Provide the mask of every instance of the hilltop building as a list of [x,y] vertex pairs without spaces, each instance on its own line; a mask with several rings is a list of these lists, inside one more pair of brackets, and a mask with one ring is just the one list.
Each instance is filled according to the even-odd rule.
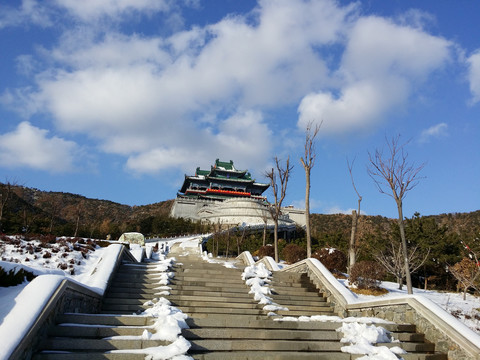
[[[256,182],[247,170],[239,170],[235,168],[233,161],[225,162],[216,159],[210,170],[202,170],[198,166],[193,176],[185,175],[185,179],[172,208],[171,215],[178,218],[186,218],[225,225],[239,225],[246,224],[250,226],[255,225],[273,224],[270,214],[267,200],[263,193],[269,188],[269,184]],[[280,224],[284,226],[295,226],[295,221],[289,218],[288,213],[293,212],[286,209],[285,213],[280,220]],[[294,216],[302,223],[301,216]]]
[[194,176],[186,176],[182,187],[177,197],[192,199],[201,199],[221,201],[234,198],[249,198],[257,200],[266,201],[266,198],[262,194],[269,186],[269,184],[257,183],[246,170],[237,170],[232,161],[228,162],[222,162],[216,159],[215,163],[210,170],[201,170],[198,166]]

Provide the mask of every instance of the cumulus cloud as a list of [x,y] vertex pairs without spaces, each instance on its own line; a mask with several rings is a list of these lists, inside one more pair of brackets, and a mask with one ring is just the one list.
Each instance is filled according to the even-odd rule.
[[56,136],[48,137],[48,131],[36,127],[27,122],[21,122],[14,131],[0,135],[0,165],[13,168],[20,167],[25,167],[53,172],[66,172],[73,170],[74,157],[77,147],[75,143],[71,141],[67,141]]
[[238,112],[225,120],[220,121],[216,134],[210,129],[200,130],[193,136],[185,132],[183,138],[180,133],[168,147],[156,145],[152,148],[129,157],[126,165],[127,169],[142,173],[153,173],[170,168],[175,167],[191,172],[192,163],[201,164],[207,159],[213,161],[220,156],[224,159],[233,159],[240,168],[244,166],[257,172],[262,171],[266,165],[266,158],[261,154],[269,154],[273,148],[270,140],[271,132],[263,120],[261,113],[252,111]]
[[413,85],[422,81],[432,72],[441,68],[449,61],[451,43],[442,38],[429,35],[421,29],[397,24],[390,20],[373,16],[358,19],[351,28],[340,66],[336,74],[339,84],[337,89],[311,93],[302,99],[299,108],[299,126],[303,128],[311,121],[323,121],[323,132],[339,133],[368,128],[379,121],[390,111],[405,104],[412,92]]
[[[25,103],[19,108],[48,114],[57,128],[66,133],[81,134],[95,140],[102,151],[126,156],[126,169],[149,173],[169,168],[181,168],[203,157],[214,159],[221,156],[249,161],[246,166],[260,169],[271,157],[275,120],[264,116],[273,108],[299,104],[298,126],[303,127],[311,120],[323,120],[322,134],[347,132],[374,125],[388,112],[405,104],[414,86],[448,61],[450,43],[444,39],[427,34],[419,26],[411,27],[378,17],[360,17],[357,4],[342,6],[334,0],[313,1],[262,0],[250,14],[230,15],[217,22],[176,32],[168,36],[121,33],[121,27],[100,32],[94,27],[75,27],[65,31],[53,49],[42,49],[43,69],[29,57],[22,58],[23,70],[36,71],[34,88],[7,90],[2,96],[12,104]],[[173,2],[148,0],[94,1],[55,0],[55,4],[82,21],[102,16],[114,17],[132,13],[164,12],[166,19]],[[331,52],[341,59],[340,66],[332,69]],[[17,94],[23,95],[18,100],[9,99]]]
[[[344,36],[344,22],[355,10],[355,5],[339,8],[334,1],[261,1],[255,11],[244,16],[228,16],[217,23],[178,32],[169,37],[130,35],[113,32],[100,36],[83,28],[71,30],[64,34],[55,48],[43,52],[56,66],[46,69],[36,77],[37,90],[31,93],[30,109],[39,109],[51,114],[57,127],[63,131],[84,134],[97,140],[104,151],[128,156],[127,168],[139,171],[152,172],[165,168],[179,166],[183,161],[191,163],[191,155],[209,154],[214,159],[220,155],[235,158],[249,159],[260,168],[271,155],[272,143],[270,126],[263,120],[263,111],[269,107],[295,103],[317,83],[328,81],[328,67],[317,51],[320,47],[334,43]],[[89,1],[81,10],[71,1],[57,1],[86,18],[96,5]],[[132,7],[131,1],[119,2],[120,9],[108,1],[101,3],[106,12],[113,12]],[[153,3],[146,1],[137,4],[145,9]],[[213,114],[210,121],[204,122],[206,114]],[[179,161],[170,161],[173,156]]]
[[445,123],[440,123],[426,129],[422,131],[420,135],[419,142],[424,143],[430,141],[431,138],[439,138],[444,137],[448,135],[448,125]]
[[68,10],[73,16],[77,17],[83,21],[89,21],[96,20],[104,16],[113,17],[117,17],[125,13],[134,12],[147,13],[153,11],[164,11],[169,8],[168,1],[160,0],[84,0],[80,1],[74,0],[55,0],[56,4]]
[[467,58],[468,72],[468,78],[470,85],[470,90],[472,94],[472,103],[476,103],[480,101],[480,50],[478,50],[471,55],[471,56]]
[[22,0],[20,6],[17,8],[3,4],[0,8],[0,29],[13,26],[25,26],[28,24],[34,24],[43,27],[47,27],[52,25],[50,8],[43,6],[38,0]]

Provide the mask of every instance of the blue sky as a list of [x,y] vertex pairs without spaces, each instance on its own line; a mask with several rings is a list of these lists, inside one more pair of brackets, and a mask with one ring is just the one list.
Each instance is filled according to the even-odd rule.
[[397,216],[394,200],[378,191],[367,173],[368,153],[385,146],[385,139],[401,134],[412,164],[425,164],[420,182],[404,200],[404,216],[480,210],[480,3],[476,1],[395,1],[373,0],[360,2],[281,0],[252,1],[148,0],[44,0],[2,1],[0,12],[0,179],[43,190],[69,192],[131,205],[143,205],[174,198],[186,174],[193,174],[196,167],[209,168],[216,158],[234,161],[238,169],[249,169],[258,182],[265,182],[264,171],[272,166],[273,157],[290,158],[294,166],[285,204],[304,205],[305,177],[301,162],[306,124],[323,121],[316,147],[316,162],[312,171],[311,212],[322,213],[348,212],[356,206],[357,198],[350,181],[345,158],[355,159],[353,174],[362,199],[362,210],[369,215]]

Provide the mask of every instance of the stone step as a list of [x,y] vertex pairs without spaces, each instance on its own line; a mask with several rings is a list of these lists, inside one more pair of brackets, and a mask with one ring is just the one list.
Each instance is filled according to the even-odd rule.
[[[210,351],[246,351],[254,349],[258,351],[340,351],[342,347],[349,344],[338,341],[330,341],[326,339],[321,340],[317,339],[285,340],[269,339],[266,341],[262,338],[255,339],[250,337],[245,339],[231,339],[227,338],[213,339],[189,339],[192,345],[190,349],[191,352]],[[384,346],[391,347],[398,346],[409,352],[429,352],[434,351],[434,344],[424,343],[378,343],[377,346]]]
[[185,302],[196,304],[204,303],[208,302],[217,304],[218,303],[226,303],[230,304],[241,303],[254,303],[253,297],[250,294],[250,297],[242,296],[244,297],[236,297],[235,295],[231,296],[209,296],[205,295],[201,296],[195,296],[187,295],[181,294],[183,295],[171,295],[166,298],[173,303],[187,303]]
[[285,288],[273,287],[274,286],[270,287],[270,288],[273,295],[281,295],[296,296],[300,297],[313,296],[321,296],[324,295],[317,290],[301,288],[291,288],[283,287]]
[[322,312],[329,311],[333,311],[333,306],[329,303],[321,303],[319,304],[306,306],[300,305],[278,304],[285,307],[288,307],[290,313],[293,312],[303,312],[301,311],[310,312],[320,311]]
[[76,324],[63,324],[52,327],[48,332],[50,336],[59,337],[61,336],[66,337],[98,338],[117,336],[141,336],[147,327],[121,326],[108,326],[90,325],[88,326]]
[[[252,360],[262,360],[266,359],[285,360],[353,360],[361,357],[364,355],[359,355],[335,352],[294,352],[284,351],[280,352],[272,351],[265,352],[261,351],[240,351],[236,352],[221,352],[199,353],[189,355],[196,360],[243,360],[247,359]],[[74,353],[40,353],[34,355],[33,360],[145,360],[145,354],[129,353],[128,352],[122,353],[121,352],[109,353],[76,352]],[[401,354],[403,360],[447,360],[446,354]]]
[[247,286],[229,287],[227,288],[223,286],[208,286],[208,287],[200,285],[191,285],[178,283],[176,284],[167,284],[172,290],[170,291],[201,291],[214,292],[237,293],[241,293],[243,294],[248,293],[249,289]]
[[165,346],[171,343],[170,342],[158,340],[127,339],[118,340],[116,339],[94,339],[72,338],[50,337],[40,344],[40,350],[59,351],[63,350],[74,351],[105,351],[123,349],[142,349],[159,346]]
[[243,271],[239,269],[233,269],[222,267],[221,268],[211,269],[206,269],[188,268],[184,268],[180,271],[177,273],[182,274],[180,273],[187,274],[200,274],[198,273],[213,275],[228,275],[237,276],[241,277],[241,275]]
[[206,306],[179,306],[175,306],[183,312],[191,316],[195,316],[197,314],[207,314],[209,315],[213,314],[236,315],[253,315],[260,316],[265,313],[260,309],[254,308],[236,308],[230,307],[222,308],[224,307]]
[[136,353],[126,352],[122,353],[114,352],[116,353],[93,352],[78,352],[66,353],[68,352],[56,353],[46,352],[44,353],[38,353],[33,356],[32,360],[144,360],[147,354],[143,353]]
[[[219,351],[215,352],[190,354],[190,356],[197,360],[222,360],[226,359],[233,360],[261,360],[265,359],[286,360],[352,360],[364,357],[364,355],[360,355],[337,352],[307,352],[285,351],[236,351],[222,352]],[[447,360],[447,356],[444,354],[402,354],[401,357],[405,360]]]
[[119,316],[100,314],[81,314],[67,313],[58,315],[56,319],[58,323],[62,324],[67,323],[92,325],[120,326],[150,326],[154,323],[154,319],[152,317],[144,316],[130,315],[126,316],[126,315]]
[[207,280],[197,281],[180,281],[175,279],[171,279],[168,285],[172,287],[172,289],[174,285],[180,285],[181,287],[190,286],[198,286],[204,289],[243,289],[248,292],[249,288],[245,283],[238,283],[216,282],[211,282]]
[[168,291],[170,292],[169,298],[177,296],[199,296],[220,297],[241,299],[251,299],[253,296],[246,291],[242,292],[233,292],[211,291],[185,290],[172,289]]
[[119,314],[139,314],[151,307],[151,306],[146,305],[122,304],[102,304],[101,312],[103,313],[112,314],[118,313]]
[[261,360],[265,359],[286,360],[349,360],[353,359],[350,354],[335,352],[305,352],[275,351],[254,351],[236,351],[222,352],[218,351],[216,352],[191,354],[194,360],[222,360],[226,359],[233,360]]
[[176,269],[179,271],[191,268],[191,269],[200,270],[212,270],[225,269],[225,271],[238,271],[243,272],[243,267],[237,269],[235,268],[227,268],[222,265],[223,264],[218,264],[203,262],[192,262],[178,261],[176,264]]
[[222,277],[226,277],[234,279],[236,278],[241,279],[242,277],[242,271],[235,269],[229,269],[222,267],[217,266],[216,268],[210,268],[206,269],[200,268],[186,268],[188,269],[179,268],[175,269],[175,273],[180,276],[184,276],[188,277],[191,276],[195,276],[211,278]]
[[316,310],[318,309],[312,310],[278,310],[274,311],[277,315],[289,317],[290,316],[292,317],[309,316],[323,315],[332,316],[334,315],[333,308],[333,307],[329,308],[326,308],[322,310]]
[[267,341],[260,339],[248,339],[244,340],[236,339],[201,339],[197,340],[191,340],[191,345],[190,352],[215,351],[250,351],[254,349],[257,351],[328,351],[336,351],[340,352],[341,347],[346,345],[344,343],[329,341],[292,340],[288,341],[282,340],[271,340]]
[[220,286],[217,284],[240,285],[246,287],[245,283],[240,277],[233,279],[228,278],[214,277],[210,278],[207,276],[201,277],[203,276],[190,276],[188,277],[174,276],[171,280],[172,283],[187,283],[185,284],[194,283],[199,283],[206,284],[204,283],[212,284],[212,286]]
[[326,299],[322,297],[315,298],[315,300],[296,300],[299,298],[295,297],[289,297],[279,298],[275,296],[271,296],[274,302],[285,305],[286,307],[287,305],[294,306],[317,306],[322,304],[326,304]]
[[266,329],[232,328],[195,328],[191,329],[183,329],[182,334],[187,340],[206,339],[253,339],[276,340],[299,340],[338,341],[342,338],[342,334],[333,330],[320,330],[316,331],[306,330],[299,330],[293,331],[290,329]]
[[[190,328],[205,327],[245,328],[268,329],[280,329],[303,330],[335,330],[342,326],[340,322],[326,321],[312,321],[308,322],[300,321],[274,321],[264,318],[260,320],[259,319],[244,317],[246,318],[236,318],[231,321],[222,316],[216,317],[212,316],[208,318],[197,318],[187,319],[186,321]],[[379,324],[390,332],[415,333],[416,329],[415,325],[407,324],[387,324]]]

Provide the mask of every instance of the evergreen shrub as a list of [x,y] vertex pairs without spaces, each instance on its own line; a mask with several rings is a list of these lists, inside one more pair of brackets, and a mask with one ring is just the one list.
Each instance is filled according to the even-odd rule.
[[290,243],[284,247],[281,253],[283,258],[287,263],[292,264],[306,258],[306,249],[296,244]]
[[6,271],[0,266],[0,286],[3,287],[15,286],[21,284],[26,280],[31,281],[36,277],[33,273],[23,270],[25,269],[21,269],[15,273],[15,269],[11,269],[10,271]]
[[273,258],[275,254],[274,246],[270,245],[264,245],[266,246],[262,246],[256,251],[255,251],[254,255],[260,257],[258,258],[263,258],[267,256],[269,256]]
[[340,272],[346,272],[347,264],[347,257],[344,252],[334,248],[322,248],[316,250],[312,255],[312,257],[317,259],[332,273],[337,271]]
[[385,270],[378,262],[372,261],[361,261],[356,263],[352,268],[349,280],[349,283],[355,286],[360,289],[375,289],[379,287],[380,281],[384,278],[386,274]]

